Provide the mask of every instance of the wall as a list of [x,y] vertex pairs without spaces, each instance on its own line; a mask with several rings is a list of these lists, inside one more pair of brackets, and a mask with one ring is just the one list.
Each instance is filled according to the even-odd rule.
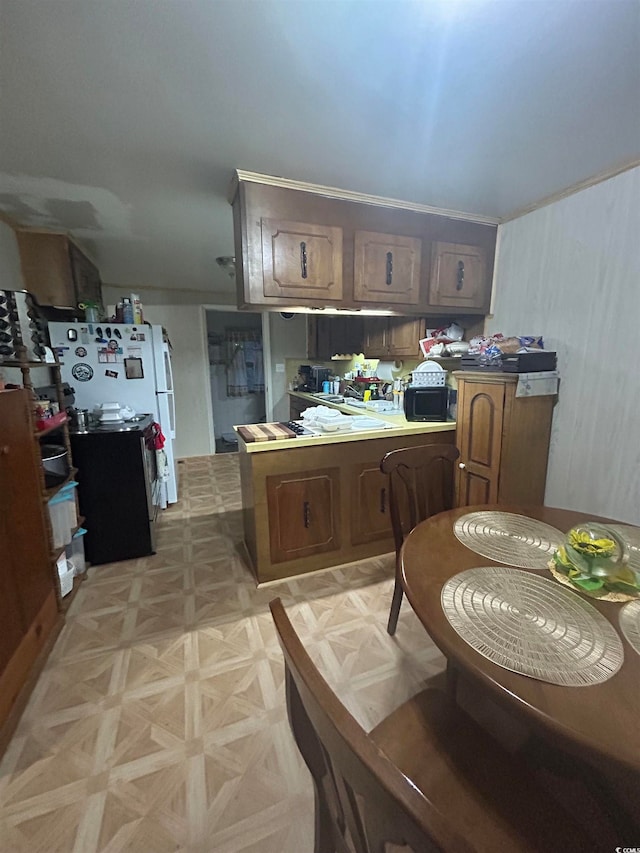
[[15,233],[9,225],[0,220],[0,288],[8,290],[18,290],[23,289],[23,285],[19,253]]
[[545,503],[611,517],[640,525],[640,387],[638,363],[640,312],[640,166],[504,225],[499,228],[499,253],[495,279],[494,314],[486,329],[511,334],[543,334],[546,348],[557,351],[561,381],[558,404],[555,409]]
[[[271,359],[272,372],[270,377],[273,406],[273,415],[274,421],[289,421],[289,405],[288,390],[290,382],[294,382],[296,378],[297,366],[302,363],[307,363],[306,352],[306,316],[298,313],[289,319],[283,319],[278,312],[271,312],[269,316]],[[276,364],[285,365],[285,372],[277,372]],[[286,361],[293,360],[293,364]]]
[[[213,431],[211,421],[208,364],[205,342],[206,337],[203,312],[199,304],[152,304],[150,291],[142,292],[144,319],[150,323],[162,325],[167,329],[172,347],[172,365],[174,377],[176,414],[176,433],[175,454],[177,459],[214,453]],[[128,293],[117,288],[105,287],[102,292],[109,312],[113,311],[114,303]]]
[[[256,423],[265,420],[265,392],[249,394],[241,397],[232,397],[227,395],[228,368],[225,364],[212,364],[210,359],[210,379],[213,421],[216,440],[226,433],[233,433],[233,425]],[[226,328],[257,330],[261,341],[262,329],[262,315],[258,313],[226,312],[206,310],[207,332],[210,338],[216,336],[224,338]],[[227,357],[227,347],[223,344],[219,351],[222,358]]]

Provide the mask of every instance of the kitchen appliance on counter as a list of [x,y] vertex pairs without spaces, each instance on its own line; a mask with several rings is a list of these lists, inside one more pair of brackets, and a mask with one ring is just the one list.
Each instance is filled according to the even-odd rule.
[[409,385],[405,390],[404,395],[404,411],[407,421],[414,422],[443,422],[447,420],[448,406],[448,389],[447,385],[429,387]]
[[177,501],[177,473],[172,442],[176,436],[173,384],[169,346],[164,340],[162,326],[104,323],[71,323],[49,322],[48,328],[51,345],[58,353],[63,381],[74,385],[76,405],[92,413],[107,401],[117,401],[122,410],[130,409],[136,412],[149,412],[159,424],[166,440],[164,449],[167,457],[169,475],[157,494],[158,505],[162,507]]
[[332,375],[332,371],[328,368],[317,366],[311,366],[311,380],[312,392],[323,392],[323,384],[329,381],[329,377]]
[[101,422],[93,420],[86,429],[70,429],[70,438],[74,465],[77,469],[79,511],[85,518],[86,534],[84,538],[86,559],[94,565],[141,557],[154,553],[154,532],[158,506],[156,464],[152,425],[156,415],[144,414],[123,422]]

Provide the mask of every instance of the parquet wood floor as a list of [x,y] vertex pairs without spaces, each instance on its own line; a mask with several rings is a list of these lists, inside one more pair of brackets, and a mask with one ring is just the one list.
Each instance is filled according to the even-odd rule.
[[0,852],[5,853],[147,853],[306,853],[313,850],[313,799],[310,779],[290,735],[285,710],[281,656],[267,604],[279,594],[314,660],[357,719],[369,729],[443,668],[443,659],[405,603],[395,639],[385,629],[392,593],[393,557],[389,555],[257,588],[239,552],[242,530],[237,454],[185,460],[180,466],[180,501],[162,514],[155,556],[92,568],[68,614],[68,619],[0,766]]

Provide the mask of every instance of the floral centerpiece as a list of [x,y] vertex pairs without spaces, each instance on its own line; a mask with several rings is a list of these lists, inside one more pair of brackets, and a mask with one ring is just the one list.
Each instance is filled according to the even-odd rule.
[[585,522],[573,528],[568,532],[565,543],[554,553],[552,567],[579,589],[592,594],[616,593],[635,598],[640,596],[640,573],[630,568],[624,543],[614,532],[603,525],[593,522]]

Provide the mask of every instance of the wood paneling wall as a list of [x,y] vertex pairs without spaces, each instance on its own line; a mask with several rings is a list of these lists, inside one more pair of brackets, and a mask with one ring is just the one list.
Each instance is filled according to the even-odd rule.
[[558,404],[555,409],[545,503],[640,524],[640,166],[636,168],[500,226],[494,298],[494,314],[486,329],[511,334],[543,334],[546,348],[557,350],[561,378]]

